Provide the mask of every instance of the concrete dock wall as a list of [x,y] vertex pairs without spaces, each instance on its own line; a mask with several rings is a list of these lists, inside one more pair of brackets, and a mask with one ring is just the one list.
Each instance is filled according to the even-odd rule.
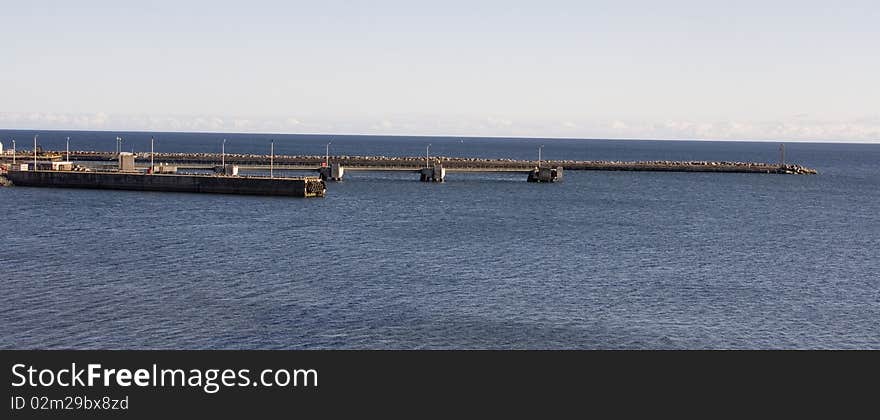
[[16,186],[51,187],[129,190],[150,191],[185,192],[286,196],[301,197],[323,197],[326,191],[324,182],[316,177],[290,178],[240,177],[228,177],[193,175],[152,175],[119,173],[32,171],[11,171],[5,176]]

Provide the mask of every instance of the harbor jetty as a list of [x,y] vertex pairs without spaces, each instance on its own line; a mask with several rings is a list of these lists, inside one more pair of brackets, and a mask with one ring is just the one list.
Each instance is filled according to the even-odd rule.
[[[590,161],[568,160],[529,160],[495,159],[434,156],[429,158],[422,156],[399,157],[393,156],[352,156],[280,155],[242,154],[198,153],[154,153],[152,158],[180,169],[213,169],[221,162],[238,166],[241,170],[268,170],[271,164],[275,169],[311,171],[318,173],[324,180],[342,180],[346,171],[408,171],[417,173],[422,181],[443,181],[447,174],[459,172],[516,172],[526,174],[529,181],[557,181],[562,179],[563,170],[588,171],[636,171],[691,172],[777,174],[817,174],[817,170],[796,164],[728,161],[620,161],[600,160]],[[78,162],[98,162],[116,159],[114,152],[83,151],[72,151],[69,158]],[[139,164],[150,163],[151,153],[136,153],[135,158]],[[541,169],[549,169],[542,175]]]
[[153,174],[137,173],[77,171],[32,171],[12,170],[3,176],[16,186],[100,189],[148,191],[206,193],[260,195],[303,197],[324,197],[326,190],[324,182],[317,177],[279,178],[259,177],[236,177],[201,175]]
[[[346,156],[284,155],[197,153],[129,153],[94,151],[71,151],[65,153],[67,161],[54,158],[41,161],[34,159],[36,172],[85,171],[100,173],[117,170],[114,161],[118,160],[119,172],[140,172],[144,175],[171,175],[181,177],[177,183],[191,185],[190,190],[238,193],[248,193],[244,185],[259,185],[254,193],[277,194],[279,186],[269,184],[287,182],[270,175],[276,170],[315,172],[322,186],[312,186],[309,177],[298,178],[303,185],[301,196],[312,196],[316,190],[324,190],[323,181],[341,181],[347,172],[360,171],[412,172],[423,182],[443,182],[449,173],[523,173],[527,182],[558,182],[563,180],[564,171],[631,171],[790,174],[808,175],[819,173],[814,169],[795,164],[786,164],[782,158],[779,163],[723,161],[619,161],[539,160],[524,160],[473,158],[438,156]],[[123,186],[133,182],[133,189],[158,188],[162,189],[185,188],[168,181],[135,181],[135,178],[123,177],[118,181],[103,182],[111,178],[94,177],[88,183],[96,181],[98,185]],[[21,182],[34,182],[30,178],[44,179],[53,184],[61,184],[60,178],[69,179],[71,184],[82,185],[80,177],[20,175]],[[270,177],[239,177],[239,170],[268,172]],[[47,151],[46,156],[61,156],[60,152]],[[202,172],[198,174],[181,175],[177,172]]]

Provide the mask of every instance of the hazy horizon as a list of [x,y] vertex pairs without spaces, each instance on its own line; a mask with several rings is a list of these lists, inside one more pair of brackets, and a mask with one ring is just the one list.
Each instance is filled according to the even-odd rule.
[[[206,134],[228,135],[279,136],[311,136],[332,138],[337,137],[375,137],[379,138],[388,137],[429,138],[496,139],[500,140],[513,139],[565,140],[602,141],[606,140],[619,141],[660,141],[683,142],[719,142],[794,143],[837,144],[880,144],[880,142],[868,141],[838,140],[780,139],[718,139],[696,138],[610,138],[596,137],[508,136],[446,135],[438,134],[434,135],[422,134],[374,134],[352,133],[316,133],[278,132],[246,132],[224,131],[185,131],[155,130],[65,129],[5,128],[0,126],[0,142],[7,150],[11,140],[17,140],[26,147],[32,139],[31,134],[37,135],[49,132],[72,133],[78,132],[89,133],[105,133],[109,136],[131,133],[146,134]],[[4,131],[32,132],[28,136],[20,139],[3,135]]]

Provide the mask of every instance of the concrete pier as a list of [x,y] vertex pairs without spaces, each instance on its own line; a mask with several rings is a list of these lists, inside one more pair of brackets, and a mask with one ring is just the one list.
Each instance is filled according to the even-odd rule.
[[341,164],[337,163],[333,163],[329,166],[323,166],[318,169],[319,174],[322,180],[342,181],[344,175],[345,169]]
[[527,180],[527,182],[557,182],[562,181],[563,177],[563,167],[548,168],[550,167],[543,167],[541,168],[536,168],[529,173]]
[[434,165],[436,166],[422,168],[420,171],[420,181],[425,182],[444,182],[446,173],[446,169],[441,165]]
[[[595,161],[553,160],[532,161],[528,160],[467,158],[458,157],[437,157],[436,161],[446,170],[439,178],[426,174],[425,179],[445,179],[445,174],[463,172],[522,172],[526,178],[537,166],[567,170],[692,172],[775,174],[817,174],[816,170],[795,164],[723,161],[640,161],[632,162],[599,160]],[[283,170],[300,170],[317,172],[326,180],[341,180],[347,171],[409,171],[418,173],[421,180],[423,168],[427,170],[424,157],[352,156],[333,156],[329,159],[334,163],[328,167],[321,166],[327,160],[327,156],[299,156],[275,155],[273,168]],[[158,153],[154,155],[157,161],[176,166],[182,169],[211,169],[221,161],[220,154],[186,153]],[[227,154],[223,157],[228,164],[236,164],[243,170],[268,170],[270,157],[266,155],[238,154]],[[71,152],[71,159],[79,163],[91,161],[96,163],[116,159],[116,154],[109,152]],[[151,158],[148,153],[136,154],[136,161],[148,163]]]
[[286,178],[251,177],[233,177],[202,175],[168,175],[112,172],[39,171],[10,171],[5,176],[16,186],[76,188],[176,192],[188,192],[305,197],[323,197],[327,191],[323,181],[316,177]]

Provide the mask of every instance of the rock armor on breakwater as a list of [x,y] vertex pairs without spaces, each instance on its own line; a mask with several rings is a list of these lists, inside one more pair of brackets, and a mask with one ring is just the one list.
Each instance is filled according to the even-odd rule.
[[[541,160],[540,167],[560,167],[566,170],[643,171],[702,172],[794,174],[817,174],[817,170],[795,164],[725,161],[636,161],[632,162],[600,160],[594,161],[560,160]],[[382,166],[392,168],[422,168],[426,159],[422,156],[401,157],[387,156],[357,156],[339,155],[330,157],[330,161],[347,167]],[[431,157],[447,169],[466,168],[519,168],[526,169],[538,167],[540,162],[532,160],[491,159],[435,156]],[[171,164],[180,163],[195,163],[212,164],[221,161],[221,155],[216,153],[155,153],[154,160]],[[325,160],[325,156],[311,155],[274,155],[274,165],[294,165],[319,167]],[[269,165],[270,155],[248,154],[226,154],[224,158],[227,164],[248,165]],[[73,161],[89,161],[114,160],[116,155],[112,152],[77,151],[70,154]],[[136,161],[143,163],[150,160],[150,153],[137,153]]]

